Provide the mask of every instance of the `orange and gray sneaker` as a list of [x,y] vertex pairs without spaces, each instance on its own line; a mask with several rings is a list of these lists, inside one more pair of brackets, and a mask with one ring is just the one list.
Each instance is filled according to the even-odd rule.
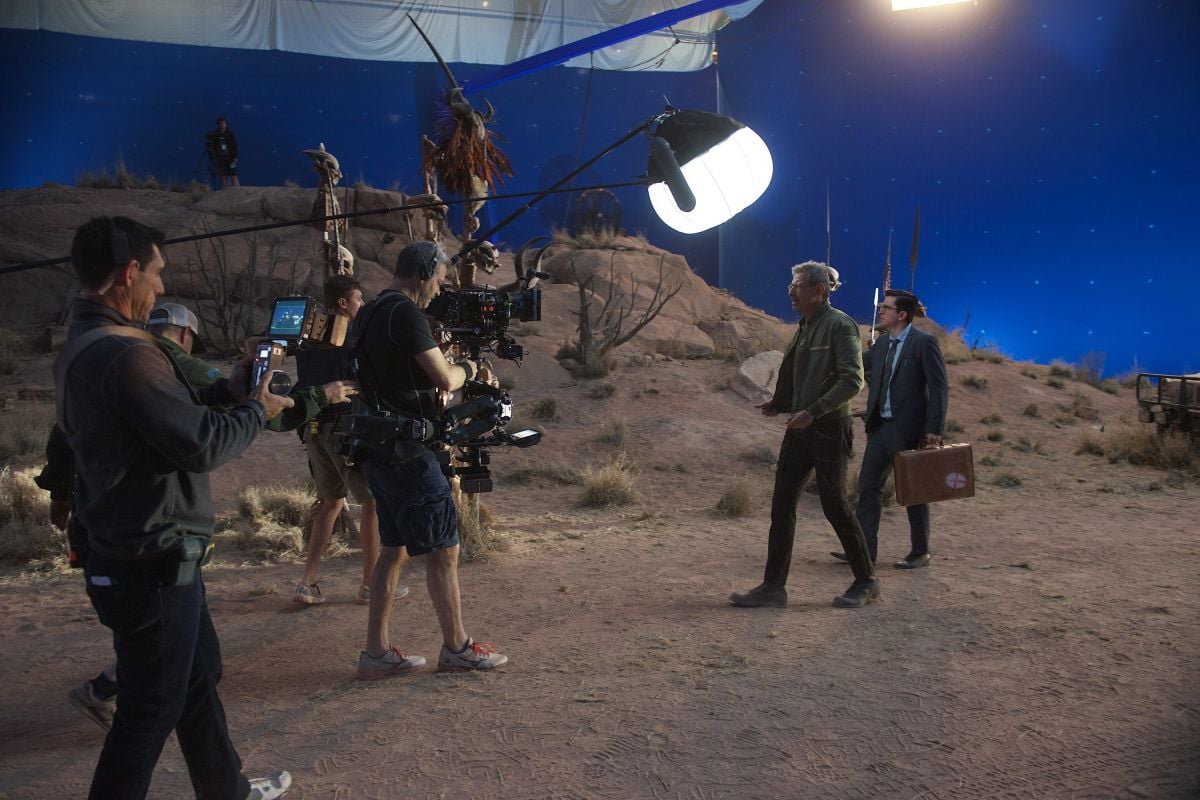
[[489,643],[478,643],[469,637],[467,642],[461,650],[456,652],[444,645],[441,650],[438,666],[438,672],[455,672],[481,670],[486,671],[502,667],[509,661],[507,656],[495,652]]
[[365,651],[361,652],[358,664],[356,677],[360,680],[374,680],[418,671],[424,668],[426,661],[422,656],[407,656],[394,646],[378,657],[371,656]]

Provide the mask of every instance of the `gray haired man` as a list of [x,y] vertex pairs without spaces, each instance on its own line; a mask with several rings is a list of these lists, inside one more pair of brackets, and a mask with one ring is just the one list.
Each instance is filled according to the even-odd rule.
[[839,287],[838,272],[827,265],[811,261],[794,266],[788,291],[794,308],[802,317],[797,332],[783,357],[773,398],[758,406],[766,417],[788,414],[775,477],[766,567],[762,584],[748,591],[732,593],[730,602],[742,607],[787,606],[787,582],[795,532],[796,506],[801,490],[815,470],[823,512],[835,531],[850,561],[856,580],[846,592],[832,601],[835,607],[856,608],[878,599],[881,591],[861,528],[846,496],[846,469],[852,448],[851,401],[864,385],[859,326],[846,314],[830,306],[829,295]]

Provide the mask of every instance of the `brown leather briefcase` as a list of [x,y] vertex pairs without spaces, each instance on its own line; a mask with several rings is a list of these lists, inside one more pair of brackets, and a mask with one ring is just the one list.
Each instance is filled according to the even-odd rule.
[[897,503],[906,506],[974,496],[974,477],[972,448],[970,443],[957,443],[924,449],[902,451],[895,454],[893,465]]

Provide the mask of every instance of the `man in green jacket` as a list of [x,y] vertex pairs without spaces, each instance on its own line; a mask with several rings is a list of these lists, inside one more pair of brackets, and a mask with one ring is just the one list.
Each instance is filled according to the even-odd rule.
[[846,314],[830,306],[829,295],[840,286],[837,271],[823,263],[809,261],[793,267],[789,295],[802,320],[782,362],[773,398],[758,406],[766,417],[788,414],[776,471],[764,583],[746,592],[733,592],[730,602],[741,607],[787,606],[787,583],[795,532],[796,504],[805,482],[815,470],[823,512],[836,532],[856,577],[850,588],[832,602],[835,607],[856,608],[878,599],[880,591],[863,533],[846,495],[846,473],[852,448],[851,401],[865,385],[858,325]]

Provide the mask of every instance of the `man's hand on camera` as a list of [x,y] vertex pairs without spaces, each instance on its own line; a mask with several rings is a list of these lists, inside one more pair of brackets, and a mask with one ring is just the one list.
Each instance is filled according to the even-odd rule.
[[263,406],[267,421],[271,420],[283,410],[294,406],[293,400],[288,397],[274,394],[268,389],[271,380],[278,370],[268,370],[249,398],[255,400]]
[[232,367],[229,379],[229,391],[239,400],[244,400],[249,396],[252,388],[250,385],[251,367],[253,363],[258,345],[266,340],[265,337],[255,337],[244,339],[244,351],[242,357]]
[[49,520],[54,527],[61,531],[65,531],[71,513],[70,501],[59,499],[51,499],[49,507]]
[[333,381],[322,386],[323,391],[328,405],[334,405],[349,402],[353,396],[358,393],[358,386],[356,382],[352,381]]
[[764,416],[771,417],[778,415],[779,411],[772,404],[774,400],[769,400],[765,402],[755,405],[756,408],[760,409]]

